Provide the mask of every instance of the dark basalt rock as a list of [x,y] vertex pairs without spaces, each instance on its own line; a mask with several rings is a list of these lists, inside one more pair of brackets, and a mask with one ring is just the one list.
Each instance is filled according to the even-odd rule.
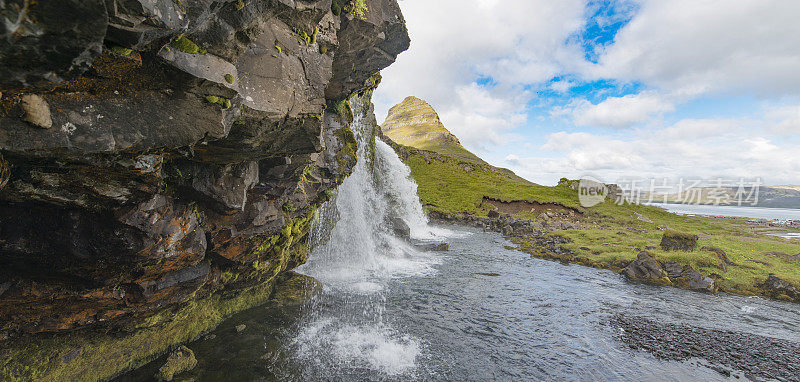
[[638,254],[636,259],[631,262],[623,269],[622,274],[631,280],[656,284],[670,284],[671,282],[667,274],[659,262],[655,259],[653,255],[645,251],[643,251]]
[[0,11],[4,19],[2,34],[0,41],[0,86],[7,87],[22,84],[33,84],[56,80],[72,80],[90,67],[94,58],[100,54],[104,37],[108,26],[108,17],[104,0],[43,0],[34,2],[25,0],[8,0],[0,4]]
[[[190,312],[212,321],[248,306],[235,298],[245,293],[249,305],[264,301],[278,277],[307,260],[307,231],[314,211],[349,173],[355,162],[355,143],[346,118],[326,109],[347,97],[362,97],[367,103],[379,71],[390,64],[410,43],[397,0],[369,0],[366,20],[331,13],[331,0],[217,1],[129,0],[11,0],[0,4],[5,22],[0,50],[0,318],[0,379],[60,378],[65,379],[105,379],[193,333],[214,324],[178,317],[190,323],[184,332],[176,329],[157,346],[126,349],[127,360],[112,359],[87,346],[81,349],[82,364],[98,366],[93,375],[81,374],[74,362],[66,364],[53,361],[73,350],[53,341],[57,349],[39,349],[57,356],[23,360],[13,354],[29,336],[85,329],[79,333],[102,333],[124,346],[124,336],[168,325],[176,319],[170,312]],[[210,315],[192,311],[192,301],[202,301],[206,310],[216,300],[234,301]]]
[[670,280],[676,285],[682,288],[686,289],[711,293],[716,293],[717,288],[714,280],[701,274],[691,266],[682,264],[672,261],[667,261],[663,266]]

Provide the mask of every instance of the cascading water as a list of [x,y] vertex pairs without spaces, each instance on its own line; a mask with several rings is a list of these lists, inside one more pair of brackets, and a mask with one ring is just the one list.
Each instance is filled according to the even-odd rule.
[[408,227],[412,241],[440,240],[451,232],[429,226],[416,192],[417,185],[410,179],[410,172],[389,145],[374,138],[373,125],[364,119],[365,107],[356,97],[353,103],[355,119],[352,126],[358,145],[358,162],[352,173],[339,188],[336,196],[322,207],[311,236],[312,254],[308,263],[297,270],[318,279],[324,286],[323,293],[312,301],[305,317],[301,320],[299,333],[292,343],[296,357],[304,362],[303,379],[319,378],[318,371],[339,373],[341,377],[356,376],[366,371],[397,375],[412,371],[421,346],[419,340],[397,332],[383,315],[389,280],[400,277],[431,275],[439,256],[420,251],[406,238],[398,237],[395,231],[398,218]]

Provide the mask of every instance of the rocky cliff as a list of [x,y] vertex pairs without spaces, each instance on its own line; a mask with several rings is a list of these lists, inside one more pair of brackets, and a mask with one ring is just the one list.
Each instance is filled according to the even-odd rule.
[[356,161],[348,97],[368,97],[379,81],[378,73],[410,45],[397,0],[366,0],[367,11],[363,18],[350,15],[350,3],[340,0],[11,0],[0,3],[4,29],[0,45],[0,302],[0,376],[4,379],[106,379],[213,327],[225,316],[267,300],[277,279],[307,259],[306,234],[315,209],[348,174]]

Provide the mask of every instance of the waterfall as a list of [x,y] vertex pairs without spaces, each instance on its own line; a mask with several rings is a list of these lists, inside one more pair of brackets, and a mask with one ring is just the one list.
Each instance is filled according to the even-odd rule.
[[[410,177],[410,171],[389,145],[374,137],[374,121],[364,116],[372,112],[357,97],[352,102],[355,119],[351,126],[358,144],[358,161],[352,173],[340,186],[335,197],[322,206],[310,237],[312,251],[309,261],[297,270],[318,279],[324,286],[322,294],[312,300],[292,345],[298,359],[304,360],[304,379],[318,379],[320,370],[335,370],[348,377],[353,370],[378,370],[388,375],[397,375],[412,371],[421,350],[421,342],[392,328],[390,318],[384,317],[383,312],[390,281],[401,277],[433,275],[441,254],[425,253],[414,246],[413,241],[440,240],[450,231],[430,226],[417,196],[417,186]],[[399,237],[395,230],[398,219],[407,225],[411,238]]]

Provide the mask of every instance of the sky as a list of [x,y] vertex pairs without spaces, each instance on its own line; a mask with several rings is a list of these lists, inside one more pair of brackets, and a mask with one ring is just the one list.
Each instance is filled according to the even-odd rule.
[[389,108],[411,94],[425,100],[436,109],[446,127],[455,134],[465,147],[495,166],[505,167],[538,184],[553,185],[562,177],[574,179],[590,176],[608,183],[631,178],[727,180],[760,179],[765,184],[800,184],[800,0],[399,0],[412,40],[410,49],[399,56],[396,63],[382,71],[383,81],[373,97],[379,122],[384,120]]

